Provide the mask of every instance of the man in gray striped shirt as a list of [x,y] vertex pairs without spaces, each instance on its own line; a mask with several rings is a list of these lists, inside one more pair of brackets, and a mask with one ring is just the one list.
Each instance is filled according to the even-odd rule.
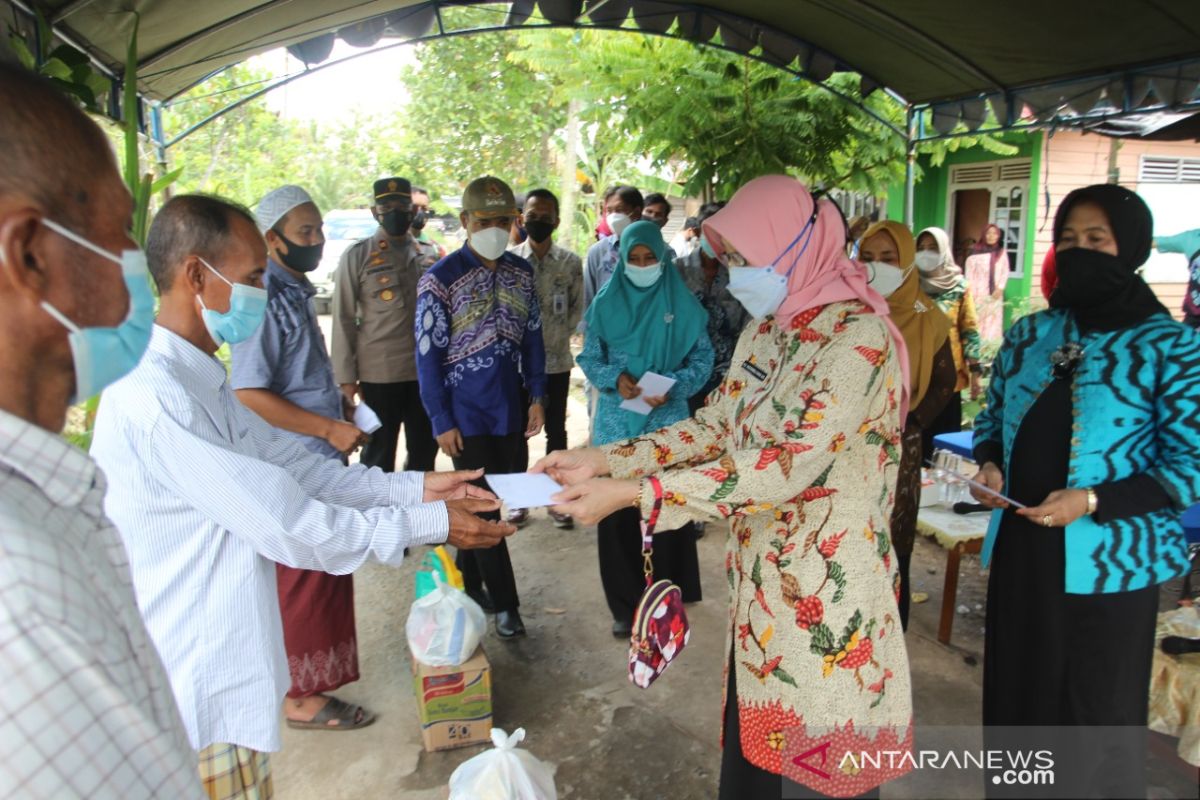
[[144,352],[154,306],[143,261],[128,233],[133,206],[104,133],[46,81],[0,62],[0,150],[6,159],[0,174],[0,424],[0,690],[0,784],[6,797],[83,798],[201,798],[195,762],[161,660],[137,611],[127,556],[114,526],[102,511],[107,480],[88,455],[59,436],[74,396],[84,398],[133,367]]

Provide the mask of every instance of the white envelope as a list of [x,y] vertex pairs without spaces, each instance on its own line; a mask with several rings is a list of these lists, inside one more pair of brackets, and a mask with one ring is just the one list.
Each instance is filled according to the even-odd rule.
[[513,473],[509,474],[485,474],[485,479],[495,494],[511,509],[530,508],[554,505],[551,497],[562,490],[562,486],[543,473]]
[[368,434],[372,434],[383,426],[377,414],[365,403],[360,403],[355,408],[353,421],[356,427]]
[[676,380],[651,372],[646,372],[636,384],[643,390],[639,396],[630,400],[623,400],[619,407],[638,414],[648,415],[653,409],[645,402],[644,397],[656,397],[666,395],[676,382]]

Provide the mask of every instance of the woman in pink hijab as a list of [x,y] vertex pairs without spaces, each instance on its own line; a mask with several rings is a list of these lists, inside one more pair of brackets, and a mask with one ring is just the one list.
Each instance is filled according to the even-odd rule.
[[731,521],[725,564],[731,592],[726,648],[726,696],[720,798],[779,798],[781,775],[792,783],[785,796],[857,796],[906,771],[899,759],[881,769],[838,770],[845,753],[911,748],[911,695],[907,655],[897,610],[897,566],[888,531],[899,457],[900,428],[907,384],[903,339],[889,321],[887,301],[868,286],[864,268],[845,257],[846,226],[838,208],[828,200],[815,201],[802,184],[787,176],[768,176],[749,182],[703,227],[706,238],[731,271],[730,290],[755,317],[740,338],[726,378],[692,419],[609,446],[553,453],[534,466],[567,484],[556,510],[590,523],[621,507],[636,506],[645,520],[657,513],[659,531],[708,517]]

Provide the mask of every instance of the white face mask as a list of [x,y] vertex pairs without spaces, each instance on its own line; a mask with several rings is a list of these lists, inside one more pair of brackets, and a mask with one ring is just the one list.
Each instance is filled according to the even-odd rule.
[[[729,275],[728,292],[756,319],[775,314],[787,297],[789,275],[806,251],[811,239],[811,232],[816,220],[818,207],[814,206],[813,214],[797,236],[769,267],[749,266],[728,266]],[[804,243],[784,274],[779,274],[780,262],[803,239]]]
[[510,236],[508,228],[490,227],[471,233],[469,237],[470,244],[477,254],[488,260],[497,260],[503,255],[508,245]]
[[647,288],[657,282],[661,276],[662,272],[662,264],[656,262],[642,267],[638,267],[633,265],[626,265],[625,274],[632,284],[639,288]]
[[606,215],[606,222],[615,235],[619,238],[624,229],[632,223],[632,219],[627,214],[614,212]]
[[942,257],[939,252],[935,251],[922,250],[917,252],[915,258],[915,265],[920,272],[928,274],[936,270],[942,263]]
[[785,276],[777,274],[774,267],[729,267],[729,282],[727,288],[730,293],[746,310],[753,318],[761,318],[774,314],[786,298],[788,290],[788,282]]
[[903,270],[899,267],[882,262],[875,261],[867,264],[870,278],[869,282],[872,288],[885,298],[889,297],[902,286],[912,269],[911,265],[907,270]]

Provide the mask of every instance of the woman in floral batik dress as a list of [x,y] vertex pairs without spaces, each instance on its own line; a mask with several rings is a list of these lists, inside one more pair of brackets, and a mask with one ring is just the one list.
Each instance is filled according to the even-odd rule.
[[[731,597],[728,625],[725,731],[720,798],[779,798],[782,775],[823,796],[856,796],[905,771],[860,769],[843,758],[845,751],[902,750],[911,745],[911,697],[907,656],[897,612],[897,571],[888,531],[899,457],[900,424],[907,402],[904,341],[887,317],[887,301],[868,287],[865,269],[845,257],[846,229],[839,211],[830,201],[815,202],[799,181],[772,175],[752,181],[704,225],[706,240],[732,269],[730,289],[756,318],[741,336],[727,377],[692,419],[604,447],[553,453],[537,465],[569,485],[558,508],[588,522],[633,504],[646,520],[661,493],[661,531],[707,516],[732,521],[725,566]],[[770,272],[743,265],[772,266],[787,284],[774,290],[756,278],[779,284]],[[785,796],[802,796],[805,789],[793,785]]]

